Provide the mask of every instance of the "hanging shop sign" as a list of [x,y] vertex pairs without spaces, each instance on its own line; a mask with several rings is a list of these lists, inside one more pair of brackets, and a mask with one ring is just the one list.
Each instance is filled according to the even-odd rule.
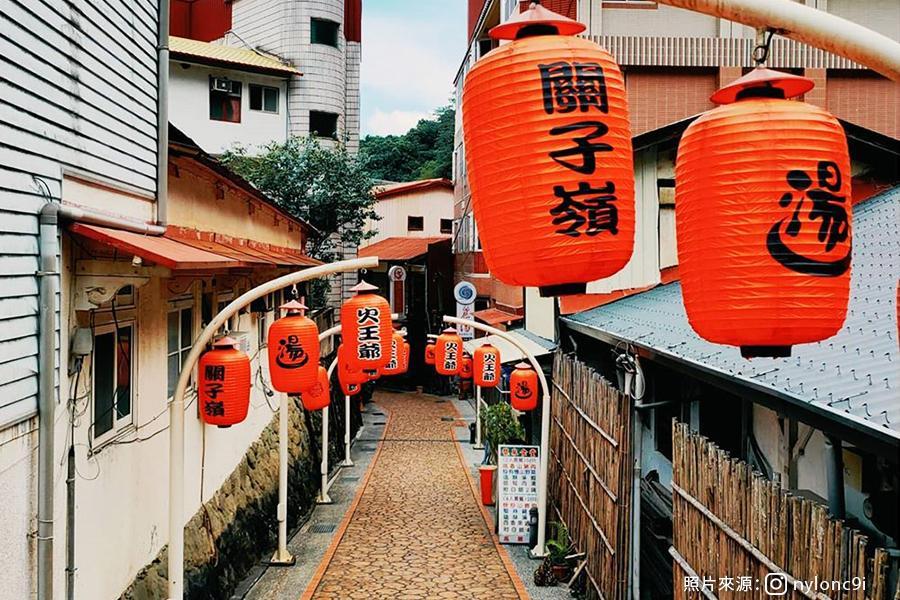
[[[456,301],[456,316],[461,319],[474,321],[474,305],[477,294],[476,288],[470,282],[464,281],[460,281],[454,288],[454,297]],[[466,324],[457,324],[456,328],[458,333],[463,340],[469,340],[474,338],[474,328]]]

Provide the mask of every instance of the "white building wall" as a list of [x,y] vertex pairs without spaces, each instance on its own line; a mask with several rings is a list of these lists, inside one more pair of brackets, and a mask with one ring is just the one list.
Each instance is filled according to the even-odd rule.
[[[380,216],[382,220],[368,222],[365,227],[365,232],[374,231],[378,232],[375,236],[365,241],[363,245],[369,245],[390,237],[433,237],[450,234],[440,231],[440,223],[442,219],[453,221],[453,191],[447,187],[439,189],[431,189],[393,196],[377,201],[374,207],[375,212]],[[408,231],[408,216],[423,216],[423,231]]]

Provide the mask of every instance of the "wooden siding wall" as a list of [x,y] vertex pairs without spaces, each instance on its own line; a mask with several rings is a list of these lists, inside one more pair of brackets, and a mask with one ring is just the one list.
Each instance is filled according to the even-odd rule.
[[[733,458],[702,436],[691,432],[685,424],[675,423],[673,434],[673,514],[674,544],[670,552],[674,558],[673,583],[676,599],[770,598],[765,592],[765,578],[772,573],[787,573],[788,590],[785,595],[771,595],[792,600],[889,600],[900,597],[900,588],[889,592],[887,578],[890,558],[883,548],[872,548],[867,536],[828,516],[826,507],[809,499],[793,496],[752,470],[747,463]],[[865,582],[865,589],[796,591],[795,582]],[[750,576],[754,583],[751,592],[722,589],[722,582],[731,577],[736,588],[738,576]],[[685,590],[685,577],[712,582],[712,588],[704,591]]]
[[585,552],[587,563],[585,569],[590,583],[587,587],[588,597],[609,600],[622,600],[626,598],[630,548],[631,464],[631,401],[621,394],[597,372],[570,356],[557,352],[554,360],[550,442],[548,492],[551,505],[549,521],[557,520],[565,523],[579,552]]
[[78,2],[63,0],[4,0],[0,5],[0,176],[0,428],[35,414],[37,386],[37,322],[38,212],[48,199],[60,201],[63,172],[71,172],[153,195],[156,188],[156,67],[157,1],[105,0]]

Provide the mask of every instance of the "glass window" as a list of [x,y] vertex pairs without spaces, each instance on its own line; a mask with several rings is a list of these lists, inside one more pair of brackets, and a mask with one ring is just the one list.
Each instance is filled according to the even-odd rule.
[[278,113],[279,89],[275,87],[265,86],[254,84],[249,84],[250,106],[250,110],[272,113]]
[[241,82],[220,78],[210,77],[209,108],[210,119],[219,121],[241,123],[241,98],[242,86]]
[[421,216],[408,216],[408,231],[424,231],[424,218]]
[[309,128],[311,135],[328,138],[337,139],[337,127],[338,115],[334,113],[323,112],[319,111],[310,111],[309,116],[310,123]]
[[93,359],[93,438],[97,439],[105,434],[131,422],[132,404],[132,392],[131,383],[133,368],[134,328],[131,324],[95,333]]
[[193,314],[192,308],[182,308],[168,313],[167,332],[167,354],[168,384],[167,393],[169,398],[173,395],[182,367],[192,346],[193,338],[192,332]]
[[448,234],[452,233],[453,229],[453,219],[440,219],[440,232],[444,234]]
[[339,23],[325,19],[311,18],[311,43],[331,46],[337,48],[338,46],[338,37]]

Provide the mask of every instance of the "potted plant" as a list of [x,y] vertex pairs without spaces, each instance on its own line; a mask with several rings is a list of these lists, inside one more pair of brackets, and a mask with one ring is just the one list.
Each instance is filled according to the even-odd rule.
[[481,412],[482,428],[482,434],[487,446],[486,455],[486,462],[479,467],[482,498],[482,503],[489,506],[493,504],[494,476],[497,467],[499,446],[524,437],[524,429],[514,415],[509,404],[502,401],[484,408]]
[[568,579],[570,566],[568,556],[572,554],[573,548],[567,528],[563,523],[555,522],[551,524],[555,531],[554,536],[546,542],[547,549],[552,571],[558,581],[564,581]]

